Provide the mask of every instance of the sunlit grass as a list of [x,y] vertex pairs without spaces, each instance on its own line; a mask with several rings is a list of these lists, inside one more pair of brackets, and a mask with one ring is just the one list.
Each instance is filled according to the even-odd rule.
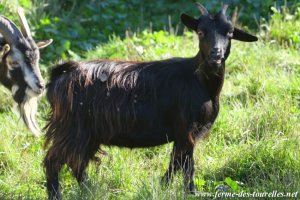
[[[238,181],[239,186],[231,191],[277,191],[296,192],[300,187],[300,155],[299,151],[300,141],[300,60],[298,50],[282,48],[278,46],[260,41],[256,43],[249,43],[233,42],[231,54],[227,62],[225,82],[221,96],[221,107],[219,116],[210,133],[210,137],[198,143],[195,154],[196,166],[195,180],[199,190],[205,192],[214,192],[221,186],[226,185],[224,180]],[[199,199],[192,196],[186,196],[182,187],[182,176],[178,175],[171,186],[161,187],[160,180],[169,163],[169,156],[171,149],[171,143],[160,147],[145,149],[103,148],[108,152],[108,156],[101,156],[101,163],[91,163],[88,169],[90,181],[79,187],[68,169],[64,168],[61,173],[61,182],[65,199]],[[22,122],[12,111],[11,98],[9,92],[2,88],[0,94],[0,199],[46,199],[45,180],[42,164],[43,157],[45,153],[42,148],[43,140],[30,137]],[[109,42],[98,47],[93,51],[86,53],[89,59],[101,58],[106,59],[143,60],[153,60],[174,57],[186,57],[193,56],[197,53],[198,47],[197,39],[189,33],[182,37],[171,36],[164,32],[152,34],[145,32],[140,36],[136,36],[123,40],[113,37]],[[44,126],[46,114],[49,108],[44,98],[39,107],[39,122]]]

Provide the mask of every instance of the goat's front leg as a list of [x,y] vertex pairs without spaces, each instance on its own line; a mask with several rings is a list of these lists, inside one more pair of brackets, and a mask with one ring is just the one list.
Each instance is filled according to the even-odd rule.
[[179,154],[176,148],[175,144],[174,143],[173,149],[171,153],[171,156],[169,166],[167,170],[162,179],[163,183],[169,183],[172,179],[174,175],[178,170],[179,168],[180,170],[180,166],[178,162],[177,163],[178,158],[177,158]]
[[184,185],[187,192],[193,194],[195,193],[194,176],[195,169],[194,166],[194,161],[193,154],[194,148],[192,147],[186,150],[185,154],[182,155],[183,159],[181,163],[182,169],[184,176]]
[[195,191],[195,187],[193,177],[194,179],[194,170],[195,172],[194,165],[194,161],[193,156],[194,146],[192,145],[184,145],[184,146],[174,143],[173,149],[171,155],[171,160],[168,169],[165,174],[163,178],[163,181],[167,183],[171,180],[176,172],[180,169],[183,171],[184,175],[184,185],[186,190],[190,193],[194,193]]

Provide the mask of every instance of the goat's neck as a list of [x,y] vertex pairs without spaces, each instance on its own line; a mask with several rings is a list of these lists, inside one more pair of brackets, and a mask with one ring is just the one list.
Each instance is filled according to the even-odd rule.
[[11,89],[12,83],[10,82],[12,81],[8,79],[6,75],[7,75],[7,70],[4,69],[6,69],[0,62],[0,83],[4,85],[6,88]]
[[208,65],[207,64],[200,51],[199,52],[195,58],[194,56],[196,70],[195,71],[202,83],[203,82],[205,84],[209,91],[210,95],[214,101],[218,102],[220,93],[223,85],[225,72],[225,62],[222,63],[222,66],[218,73],[214,74],[206,71],[204,65]]

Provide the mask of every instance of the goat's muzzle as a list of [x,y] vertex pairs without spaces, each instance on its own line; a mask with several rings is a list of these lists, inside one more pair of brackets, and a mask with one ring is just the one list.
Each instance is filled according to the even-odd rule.
[[45,88],[45,82],[43,81],[37,81],[36,83],[37,89],[33,91],[37,94],[38,95],[42,94]]
[[213,68],[216,69],[220,68],[222,65],[223,60],[224,62],[224,56],[221,49],[217,48],[213,48],[211,51],[207,60],[209,65]]
[[31,96],[38,96],[42,94],[44,92],[45,88],[45,83],[41,76],[39,75],[33,75],[34,79],[33,81],[27,81],[27,85],[29,89],[27,92],[28,94],[26,95]]

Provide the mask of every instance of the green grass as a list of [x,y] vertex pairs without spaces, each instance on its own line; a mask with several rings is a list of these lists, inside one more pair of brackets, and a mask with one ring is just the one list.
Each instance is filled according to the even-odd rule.
[[[196,148],[195,157],[196,169],[195,182],[201,192],[214,192],[220,189],[237,192],[271,192],[275,190],[283,192],[300,192],[300,67],[299,50],[260,40],[256,43],[249,43],[233,42],[232,50],[226,66],[226,75],[221,97],[221,110],[216,122],[210,132],[210,137],[198,143]],[[188,196],[183,192],[182,183],[182,176],[178,175],[170,186],[162,187],[159,180],[167,168],[172,144],[167,144],[162,146],[148,149],[103,148],[108,152],[107,156],[101,156],[101,163],[91,163],[87,171],[92,180],[79,188],[69,169],[65,168],[60,173],[64,199],[196,199],[200,197]],[[21,120],[12,111],[11,94],[1,87],[0,94],[0,199],[46,199],[45,180],[42,166],[42,162],[45,152],[42,148],[43,140],[30,137]],[[152,33],[144,32],[140,35],[122,40],[113,36],[109,42],[86,54],[88,59],[99,58],[133,60],[151,60],[167,58],[175,56],[185,57],[196,55],[198,48],[198,41],[192,33],[186,33],[184,37],[170,35],[165,32]],[[49,106],[43,98],[39,107],[39,123],[43,124]]]

